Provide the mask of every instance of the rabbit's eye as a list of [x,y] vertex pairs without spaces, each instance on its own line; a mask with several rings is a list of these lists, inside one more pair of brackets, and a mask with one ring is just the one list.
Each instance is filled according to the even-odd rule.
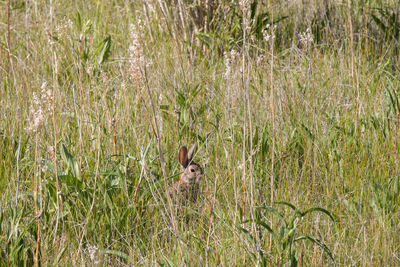
[[192,172],[195,172],[195,170],[193,169],[189,170]]

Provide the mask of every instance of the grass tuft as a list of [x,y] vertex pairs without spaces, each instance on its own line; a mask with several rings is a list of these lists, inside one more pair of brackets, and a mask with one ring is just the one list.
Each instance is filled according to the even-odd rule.
[[[151,1],[84,1],[71,3],[67,1],[4,1],[0,3],[0,80],[0,266],[65,265],[142,265],[235,266],[266,265],[314,266],[331,265],[400,266],[399,242],[399,127],[400,123],[399,12],[397,1],[347,1],[345,5],[336,1],[207,1]],[[194,159],[205,171],[199,202],[180,206],[169,199],[166,189],[180,178],[177,151],[181,145],[198,143]]]

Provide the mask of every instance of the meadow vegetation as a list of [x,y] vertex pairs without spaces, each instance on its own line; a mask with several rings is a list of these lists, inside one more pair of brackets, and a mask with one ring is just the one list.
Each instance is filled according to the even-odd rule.
[[[400,6],[396,0],[377,0],[215,1],[211,0],[123,1],[42,1],[4,0],[0,2],[0,62],[1,66],[0,119],[0,266],[205,266],[393,266],[400,265],[400,186],[399,182],[400,72],[399,64]],[[167,197],[166,188],[179,179],[180,171],[177,155],[180,145],[192,146],[195,142],[198,146],[194,158],[204,169],[205,177],[199,202],[181,205]]]

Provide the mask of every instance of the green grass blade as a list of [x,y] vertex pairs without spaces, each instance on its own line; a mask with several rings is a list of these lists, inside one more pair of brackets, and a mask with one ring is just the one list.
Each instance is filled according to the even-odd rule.
[[323,213],[329,216],[331,220],[335,222],[335,219],[333,214],[327,210],[319,207],[313,207],[315,208],[311,208],[303,212],[301,212],[302,217],[303,217],[308,214],[313,212],[317,212],[318,211]]
[[303,240],[307,240],[311,241],[311,242],[316,244],[326,252],[333,262],[335,262],[334,258],[329,248],[321,241],[310,236],[301,236],[297,238],[293,241],[295,242]]

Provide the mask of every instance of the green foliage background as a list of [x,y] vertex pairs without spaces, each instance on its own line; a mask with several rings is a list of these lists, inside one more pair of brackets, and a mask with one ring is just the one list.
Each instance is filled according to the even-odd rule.
[[[391,266],[400,265],[399,162],[399,94],[400,82],[399,53],[400,9],[397,1],[350,0],[346,1],[211,1],[28,1],[0,1],[0,44],[1,84],[0,115],[0,266],[61,265],[161,265],[216,266],[286,265]],[[198,144],[195,160],[203,166],[206,174],[201,201],[179,208],[166,197],[164,188],[179,179],[178,149],[182,145],[188,145]]]

